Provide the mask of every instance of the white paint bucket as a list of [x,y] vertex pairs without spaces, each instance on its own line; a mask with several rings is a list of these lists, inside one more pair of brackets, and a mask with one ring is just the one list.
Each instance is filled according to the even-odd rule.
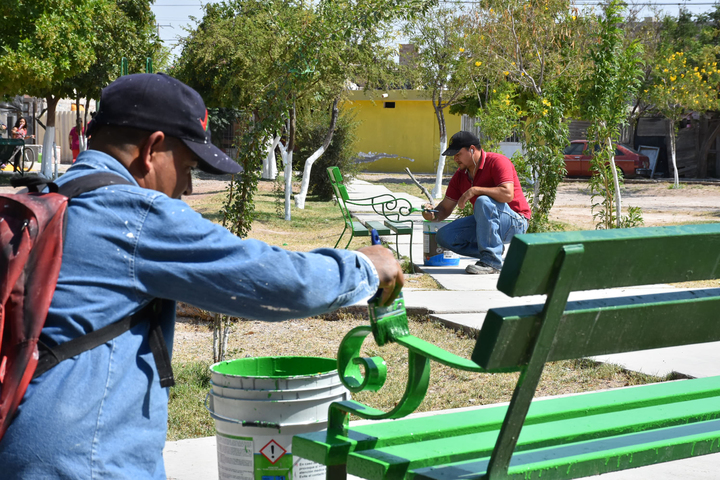
[[423,253],[425,266],[455,266],[459,265],[459,255],[449,250],[440,247],[436,242],[435,235],[438,230],[451,222],[450,220],[438,221],[430,221],[424,220],[423,225]]
[[340,382],[335,359],[312,357],[257,357],[218,363],[211,366],[212,389],[208,394],[206,406],[215,421],[217,441],[219,479],[225,480],[324,480],[325,467],[305,459],[293,458],[291,447],[293,435],[322,430],[327,427],[328,406],[333,402],[350,399],[350,394]]

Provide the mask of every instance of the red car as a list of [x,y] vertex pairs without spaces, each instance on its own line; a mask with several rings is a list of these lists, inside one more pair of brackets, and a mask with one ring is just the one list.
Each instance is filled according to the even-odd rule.
[[[649,177],[651,172],[649,165],[649,158],[645,155],[641,154],[631,147],[623,144],[615,144],[615,163],[622,171],[623,175],[627,178],[639,176]],[[587,140],[574,140],[564,149],[564,157],[568,176],[592,176],[590,161],[592,156],[589,150]],[[599,147],[596,145],[595,150],[597,151]]]

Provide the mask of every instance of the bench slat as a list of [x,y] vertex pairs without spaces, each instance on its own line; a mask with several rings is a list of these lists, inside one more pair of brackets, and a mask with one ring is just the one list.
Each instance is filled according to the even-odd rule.
[[375,229],[379,235],[390,235],[391,230],[382,223],[378,221],[365,221],[365,225],[368,230]]
[[401,235],[411,234],[413,230],[412,224],[405,223],[399,222],[393,222],[389,220],[384,220],[384,224],[394,232]]
[[352,221],[350,226],[351,226],[354,235],[357,236],[368,236],[370,235],[370,231],[360,222],[356,221]]
[[[652,431],[635,433],[606,439],[592,440],[532,451],[518,453],[513,457],[507,478],[520,480],[549,478],[561,480],[570,479],[640,467],[657,463],[713,453],[720,451],[720,419],[686,425],[681,425]],[[485,473],[489,458],[485,458],[433,467],[420,468],[409,472],[412,480],[480,480]]]
[[553,265],[561,246],[582,243],[585,250],[579,275],[572,287],[574,291],[616,287],[712,279],[720,277],[720,224],[693,225],[553,233],[516,235],[513,239],[497,285],[499,290],[512,297],[547,293]]
[[[517,445],[515,458],[518,453],[561,446],[565,449],[568,444],[606,438],[610,447],[613,443],[612,437],[626,436],[639,431],[662,429],[670,426],[690,424],[720,418],[720,412],[717,407],[720,397],[710,397],[683,402],[682,409],[675,403],[619,411],[595,415],[590,415],[524,426]],[[409,469],[416,469],[471,459],[489,457],[497,441],[498,430],[494,430],[466,435],[424,441],[421,445],[413,444],[398,445],[353,452],[348,458],[348,473],[362,476],[371,480],[390,480],[403,478]],[[720,427],[714,434],[720,438]],[[648,442],[644,436],[642,442]],[[697,433],[691,430],[690,435]]]
[[[437,439],[447,436],[456,436],[498,430],[507,411],[507,405],[498,405],[484,408],[444,413],[433,422],[433,417],[418,417],[356,426],[348,433],[348,437],[336,436],[331,432],[323,431],[294,436],[293,451],[296,455],[327,465],[343,464],[349,452]],[[589,415],[605,414],[631,408],[648,407],[705,398],[715,398],[720,396],[720,376],[685,381],[666,382],[635,387],[554,398],[546,398],[533,401],[526,419],[526,425],[545,423],[557,420],[579,418]]]
[[[692,291],[569,302],[559,324],[548,359],[550,361],[614,353],[707,342],[720,340],[720,323],[717,319],[717,313],[720,309],[720,289],[705,289]],[[527,357],[543,305],[524,306],[491,309],[486,316],[471,359],[479,365],[491,371],[504,371],[513,370],[527,361]]]

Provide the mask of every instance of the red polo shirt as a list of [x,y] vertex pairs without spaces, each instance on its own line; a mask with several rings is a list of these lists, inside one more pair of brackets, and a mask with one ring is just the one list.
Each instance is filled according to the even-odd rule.
[[[468,171],[458,169],[451,179],[447,188],[445,196],[455,202],[472,186],[485,187],[496,187],[504,183],[512,182],[514,186],[514,198],[508,204],[512,210],[528,219],[531,219],[531,210],[525,198],[514,166],[508,158],[501,154],[482,151],[479,167],[472,182]],[[470,200],[474,206],[477,197],[473,196]]]

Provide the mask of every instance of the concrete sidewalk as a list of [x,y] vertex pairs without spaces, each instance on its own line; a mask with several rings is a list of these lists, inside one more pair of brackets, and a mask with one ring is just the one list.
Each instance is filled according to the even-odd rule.
[[[512,298],[495,289],[499,275],[469,275],[464,272],[465,265],[476,262],[473,258],[461,257],[457,267],[423,267],[423,246],[422,217],[418,214],[412,217],[415,221],[412,246],[408,235],[399,237],[400,254],[408,257],[411,247],[414,261],[420,270],[432,276],[446,290],[428,291],[405,290],[404,295],[408,310],[427,314],[450,327],[471,332],[479,331],[489,309],[504,306],[544,303],[544,296]],[[620,365],[626,369],[661,376],[674,372],[689,377],[706,377],[720,374],[720,342],[706,344],[658,349],[597,357],[596,360]],[[167,442],[164,453],[168,478],[182,480],[218,478],[218,473],[215,437]],[[707,480],[720,478],[720,453],[603,475],[596,478],[611,480],[672,480],[682,478]],[[668,285],[647,286],[571,293],[570,302],[591,298],[605,298],[655,294],[682,291]],[[366,198],[392,193],[387,188],[356,180],[349,187],[351,198]],[[361,220],[382,219],[369,209],[352,210],[353,214]],[[420,207],[427,200],[405,194],[395,196],[405,198],[415,207]],[[395,236],[382,237],[390,246],[395,247]]]

